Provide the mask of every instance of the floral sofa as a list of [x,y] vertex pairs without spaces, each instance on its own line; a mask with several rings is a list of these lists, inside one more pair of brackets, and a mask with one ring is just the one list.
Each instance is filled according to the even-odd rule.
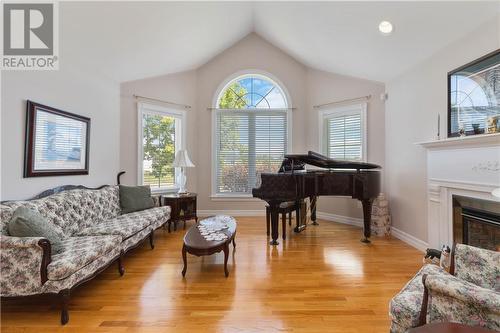
[[405,332],[410,328],[420,326],[428,322],[456,322],[474,326],[479,326],[500,331],[500,253],[457,243],[451,254],[451,265],[449,273],[437,266],[430,264],[423,266],[420,270],[390,302],[391,333],[400,333]]
[[[118,262],[119,275],[124,274],[121,258],[125,252],[135,247],[148,237],[153,248],[153,231],[164,224],[170,218],[170,207],[157,207],[122,215],[120,205],[118,186],[104,186],[98,189],[90,189],[79,186],[69,186],[62,190],[44,192],[36,199],[24,201],[12,201],[0,203],[0,267],[1,271],[0,284],[2,298],[47,294],[59,295],[62,304],[61,321],[64,325],[69,319],[67,307],[71,290],[77,286],[91,279],[114,262]],[[12,237],[8,235],[8,222],[14,211],[18,206],[24,206],[37,211],[54,227],[63,239],[63,250],[56,254],[52,254],[49,240],[36,237]]]

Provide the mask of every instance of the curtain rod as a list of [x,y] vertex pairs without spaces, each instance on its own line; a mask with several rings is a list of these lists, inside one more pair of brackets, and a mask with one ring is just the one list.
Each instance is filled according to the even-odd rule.
[[[288,110],[294,110],[298,109],[295,107],[291,107],[293,108],[254,108],[252,109],[259,110],[265,110],[269,111],[269,110],[273,111]],[[229,109],[221,108],[211,107],[207,107],[208,112],[209,111],[216,110],[249,110],[247,109],[235,109],[227,108]]]
[[367,101],[368,100],[373,96],[370,95],[365,95],[367,96],[363,96],[355,98],[348,99],[337,101],[327,103],[323,104],[315,105],[312,107],[315,109],[321,108],[327,106],[328,106],[345,103],[350,102],[365,100]]
[[172,102],[150,97],[142,96],[134,94],[133,97],[137,99],[143,99],[155,101],[168,104],[182,107],[186,109],[190,109],[193,108],[189,105]]

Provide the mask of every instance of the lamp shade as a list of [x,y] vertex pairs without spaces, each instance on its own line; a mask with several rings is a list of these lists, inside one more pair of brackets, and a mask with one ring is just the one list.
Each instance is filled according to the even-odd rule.
[[176,154],[173,164],[174,167],[195,167],[195,166],[190,159],[186,150],[179,150]]

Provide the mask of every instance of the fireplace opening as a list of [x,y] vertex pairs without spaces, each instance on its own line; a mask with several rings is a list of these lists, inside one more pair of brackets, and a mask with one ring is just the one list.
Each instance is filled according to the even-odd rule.
[[500,251],[500,203],[496,202],[467,197],[457,196],[453,196],[453,232],[454,242],[466,244],[473,246],[496,251]]

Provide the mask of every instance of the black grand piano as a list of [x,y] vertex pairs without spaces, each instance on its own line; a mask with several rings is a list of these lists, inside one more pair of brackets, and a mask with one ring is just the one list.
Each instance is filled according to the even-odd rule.
[[[279,207],[282,202],[296,201],[297,224],[294,231],[299,232],[306,228],[306,212],[304,200],[309,197],[311,210],[311,219],[316,225],[316,205],[317,197],[326,195],[337,196],[349,196],[362,202],[364,219],[364,237],[361,241],[369,244],[372,201],[378,196],[380,189],[380,166],[375,164],[331,159],[315,152],[309,151],[308,154],[294,154],[286,155],[278,173],[261,173],[261,186],[252,190],[252,195],[265,201],[270,205],[271,223],[271,234],[272,238],[271,245],[277,245],[278,231]],[[305,164],[309,164],[324,169],[305,170]]]

